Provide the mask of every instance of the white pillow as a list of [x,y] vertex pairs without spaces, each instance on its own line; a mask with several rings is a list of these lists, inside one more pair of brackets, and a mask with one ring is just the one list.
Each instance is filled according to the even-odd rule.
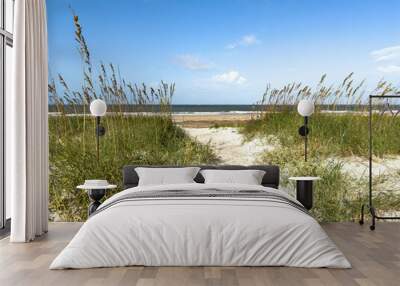
[[264,176],[266,172],[261,170],[254,170],[250,169],[246,170],[221,170],[208,169],[200,171],[205,180],[205,184],[216,183],[233,183],[240,184],[257,185],[261,185]]
[[139,179],[138,186],[156,185],[175,184],[194,183],[194,179],[201,168],[195,167],[173,168],[154,168],[138,167],[134,169],[138,175]]

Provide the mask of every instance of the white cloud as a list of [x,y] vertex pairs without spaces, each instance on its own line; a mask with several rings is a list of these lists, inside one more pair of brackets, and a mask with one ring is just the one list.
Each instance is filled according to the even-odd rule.
[[175,58],[177,63],[185,68],[192,70],[207,70],[212,68],[213,67],[213,63],[204,61],[202,60],[198,57],[194,55],[188,54],[182,54],[184,55],[179,55]]
[[226,49],[233,49],[237,47],[237,44],[228,44],[226,47]]
[[212,80],[219,83],[232,84],[236,84],[240,85],[245,83],[247,80],[246,78],[241,75],[240,74],[238,71],[232,70],[225,73],[215,75],[212,79],[214,79]]
[[385,66],[380,66],[376,69],[379,69],[377,70],[383,73],[400,73],[400,65],[389,65]]
[[396,46],[393,46],[384,48],[377,50],[371,52],[370,55],[375,62],[379,62],[381,64],[377,68],[378,71],[382,73],[389,74],[395,74],[400,73],[400,45]]
[[247,46],[252,45],[258,43],[258,41],[256,37],[254,36],[256,35],[245,35],[240,42],[242,45]]
[[378,50],[372,51],[370,54],[373,59],[377,62],[390,60],[399,59],[400,59],[400,45],[398,46],[394,46],[388,47]]
[[229,44],[225,47],[228,49],[232,49],[236,48],[240,46],[250,46],[256,44],[260,42],[256,37],[256,36],[252,34],[248,34],[248,35],[243,36],[239,41]]

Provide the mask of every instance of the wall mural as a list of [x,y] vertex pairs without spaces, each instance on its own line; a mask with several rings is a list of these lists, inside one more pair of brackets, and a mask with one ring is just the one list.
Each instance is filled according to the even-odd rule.
[[[273,30],[280,27],[270,19],[262,20],[260,13],[271,14],[269,4],[261,7],[239,7],[246,4],[235,3],[224,13],[218,14],[219,4],[204,3],[202,7],[188,7],[174,3],[167,11],[164,3],[157,1],[122,1],[109,8],[109,1],[69,1],[48,1],[50,76],[49,80],[50,178],[50,205],[51,219],[58,221],[80,221],[86,219],[89,201],[86,193],[77,191],[76,187],[87,179],[105,179],[118,186],[106,196],[122,190],[122,166],[129,164],[156,165],[227,164],[276,164],[282,168],[281,183],[293,195],[294,185],[288,178],[292,176],[317,176],[322,179],[315,182],[313,215],[320,221],[347,221],[358,220],[360,207],[368,198],[368,94],[399,94],[396,82],[386,68],[393,66],[387,59],[398,58],[400,46],[378,49],[374,46],[366,56],[373,69],[387,72],[365,73],[355,60],[353,67],[344,60],[335,66],[329,57],[336,53],[326,50],[314,55],[297,58],[296,43],[291,41],[302,28],[291,26],[294,34],[284,39]],[[382,214],[392,214],[400,206],[400,133],[399,100],[392,100],[390,104],[384,101],[375,103],[374,123],[374,204]],[[302,98],[315,102],[315,110],[308,120],[308,161],[304,161],[304,138],[297,133],[304,120],[297,111],[297,104]],[[106,131],[100,138],[97,156],[96,119],[90,112],[90,102],[101,98],[107,105],[107,114],[100,119]],[[311,42],[323,49],[323,36],[307,35]],[[302,43],[297,44],[304,55],[318,51]],[[210,23],[205,24],[200,14],[208,12]],[[233,9],[242,9],[244,15],[235,18]],[[327,64],[320,63],[325,56]],[[246,27],[240,27],[239,23],[246,23]],[[231,23],[233,27],[226,27],[226,23]],[[273,47],[282,43],[285,47]]]

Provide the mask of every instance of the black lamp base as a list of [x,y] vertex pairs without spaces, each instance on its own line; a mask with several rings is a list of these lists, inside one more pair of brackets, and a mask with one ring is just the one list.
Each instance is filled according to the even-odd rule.
[[92,190],[88,190],[88,194],[91,201],[91,202],[88,208],[88,213],[89,217],[93,212],[95,212],[100,205],[101,204],[100,200],[104,197],[106,190],[104,189],[90,189]]
[[298,180],[296,183],[296,196],[297,200],[301,202],[306,209],[309,210],[312,208],[313,204],[313,181],[311,180]]

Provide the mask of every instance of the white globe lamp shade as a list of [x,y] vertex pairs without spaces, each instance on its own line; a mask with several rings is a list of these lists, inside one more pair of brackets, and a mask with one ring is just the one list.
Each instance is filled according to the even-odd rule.
[[91,102],[90,107],[90,111],[93,116],[100,117],[105,115],[107,110],[107,106],[105,102],[103,100],[99,99],[95,99],[95,100]]
[[301,116],[306,117],[311,116],[314,112],[314,102],[310,100],[304,99],[303,98],[298,104],[297,108],[298,112]]

